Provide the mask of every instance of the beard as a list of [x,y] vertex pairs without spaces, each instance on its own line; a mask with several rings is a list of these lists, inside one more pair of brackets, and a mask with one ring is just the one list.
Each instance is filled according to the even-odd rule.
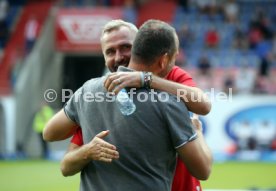
[[116,72],[118,70],[119,66],[121,66],[128,67],[129,63],[129,60],[122,60],[124,61],[117,62],[115,63],[112,69],[113,70],[115,70],[111,72]]

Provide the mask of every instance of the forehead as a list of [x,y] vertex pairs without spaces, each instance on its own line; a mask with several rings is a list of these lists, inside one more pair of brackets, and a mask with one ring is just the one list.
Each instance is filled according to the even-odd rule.
[[105,33],[104,34],[102,38],[102,46],[105,50],[108,47],[114,46],[122,44],[127,44],[125,43],[131,44],[133,43],[135,36],[135,32],[131,30],[128,27],[122,26],[120,28],[116,29],[113,30]]

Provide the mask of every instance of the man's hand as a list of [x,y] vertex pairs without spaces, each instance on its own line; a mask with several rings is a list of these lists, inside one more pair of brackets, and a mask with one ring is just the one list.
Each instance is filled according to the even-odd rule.
[[199,116],[197,114],[193,114],[192,118],[191,119],[193,126],[194,124],[195,129],[201,131],[201,133],[203,129],[202,128],[202,124],[200,120],[199,121]]
[[86,150],[86,153],[84,159],[89,159],[101,161],[106,162],[112,162],[113,159],[117,159],[119,158],[119,154],[115,146],[103,140],[103,138],[107,136],[109,133],[109,131],[102,131],[93,138],[91,142],[85,145],[84,146]]
[[115,72],[108,75],[104,83],[105,88],[110,92],[114,92],[116,95],[122,89],[126,87],[138,88],[141,87],[141,72]]

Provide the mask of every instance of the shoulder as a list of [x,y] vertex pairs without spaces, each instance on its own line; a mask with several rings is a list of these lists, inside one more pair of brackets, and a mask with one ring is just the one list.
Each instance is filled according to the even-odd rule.
[[196,86],[195,82],[193,81],[192,77],[188,72],[181,68],[177,66],[174,66],[173,68],[166,77],[166,79],[176,82],[181,83],[185,85],[192,86]]
[[165,109],[165,112],[168,112],[168,110],[176,110],[172,108],[181,108],[186,110],[187,109],[185,103],[184,105],[180,97],[178,97],[175,95],[171,94],[167,92],[161,91],[157,91],[157,97],[159,102],[163,109]]
[[104,77],[93,78],[85,82],[82,87],[83,91],[85,92],[89,91],[89,92],[93,91],[91,92],[96,91],[101,91],[105,88],[103,88],[104,81],[106,78],[106,76],[102,76]]
[[169,78],[180,75],[189,75],[188,72],[178,66],[174,66],[167,76],[167,78]]
[[97,92],[101,92],[105,91],[104,85],[104,81],[105,77],[100,77],[98,78],[94,78],[87,81],[77,90],[75,91],[73,96],[70,98],[74,97],[74,100],[80,101],[83,96],[85,96],[89,94]]

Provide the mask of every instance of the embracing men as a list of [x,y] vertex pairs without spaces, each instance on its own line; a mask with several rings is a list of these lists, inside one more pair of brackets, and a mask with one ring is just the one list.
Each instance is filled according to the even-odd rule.
[[[152,88],[158,79],[153,77],[150,72],[161,77],[166,77],[173,68],[178,49],[178,39],[174,29],[166,23],[155,20],[149,20],[139,30],[132,47],[131,59],[128,68],[119,68],[121,72],[146,71],[149,80],[147,88],[138,88],[133,96],[137,109],[131,116],[123,116],[118,109],[115,102],[86,102],[82,96],[87,92],[93,93],[100,92],[107,93],[104,83],[108,90],[124,86],[123,82],[127,77],[122,73],[100,78],[90,80],[79,89],[60,112],[48,123],[43,136],[48,140],[60,139],[61,137],[50,139],[51,132],[63,132],[64,138],[71,132],[75,131],[79,125],[82,129],[84,145],[88,145],[98,139],[94,153],[101,153],[98,159],[94,160],[88,155],[80,160],[76,167],[71,167],[75,173],[81,170],[81,190],[170,190],[176,162],[177,153],[185,164],[192,175],[199,179],[207,179],[211,170],[212,157],[204,141],[200,128],[196,128],[192,125],[187,108],[175,96],[156,91],[155,100],[161,95],[168,95],[169,99],[165,102],[160,101],[154,102],[149,99],[145,102],[139,102],[137,95],[141,93],[151,93],[148,88]],[[103,48],[105,57],[108,67],[108,56],[117,52],[113,49]],[[120,51],[128,51],[131,47],[125,46]],[[104,160],[113,162],[109,163],[98,162],[99,158]],[[102,40],[106,40],[103,35]],[[113,39],[110,43],[117,40]]]

